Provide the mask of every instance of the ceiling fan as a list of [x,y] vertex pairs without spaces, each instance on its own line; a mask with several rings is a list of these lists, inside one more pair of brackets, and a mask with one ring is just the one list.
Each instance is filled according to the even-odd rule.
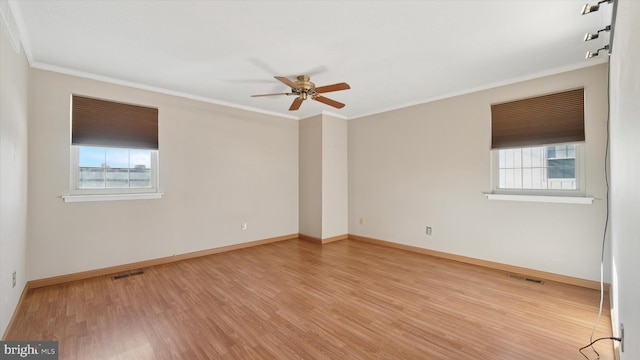
[[350,89],[350,86],[344,82],[324,86],[316,87],[314,83],[310,81],[310,77],[307,75],[300,75],[295,82],[286,77],[278,76],[273,77],[291,88],[291,92],[285,93],[276,93],[268,94],[250,95],[254,97],[285,95],[289,96],[293,95],[298,96],[294,100],[289,109],[289,111],[294,111],[299,109],[303,101],[309,98],[339,109],[345,106],[345,104],[339,102],[320,95],[323,93]]

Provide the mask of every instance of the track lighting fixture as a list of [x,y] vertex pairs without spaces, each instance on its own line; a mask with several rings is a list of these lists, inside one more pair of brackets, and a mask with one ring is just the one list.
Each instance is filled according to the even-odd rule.
[[598,56],[600,51],[605,50],[609,50],[609,45],[605,45],[605,46],[599,49],[594,52],[588,51],[586,54],[585,59],[593,58],[594,57]]
[[584,41],[588,41],[591,40],[596,39],[599,37],[599,33],[605,31],[609,31],[611,30],[611,26],[609,25],[604,28],[597,31],[597,33],[586,33],[584,39]]
[[601,0],[595,5],[593,5],[585,4],[583,8],[582,9],[582,15],[588,14],[589,13],[594,12],[599,10],[600,4],[605,3],[610,3],[614,0]]

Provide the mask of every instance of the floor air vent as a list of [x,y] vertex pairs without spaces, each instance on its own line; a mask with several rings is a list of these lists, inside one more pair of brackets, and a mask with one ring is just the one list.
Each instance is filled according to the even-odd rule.
[[531,278],[524,276],[516,274],[509,273],[507,276],[510,278],[526,281],[539,284],[544,284],[544,281],[539,279]]
[[136,270],[138,271],[133,271],[125,273],[112,276],[112,280],[118,280],[120,279],[138,275],[140,275],[144,274],[144,271],[142,270]]

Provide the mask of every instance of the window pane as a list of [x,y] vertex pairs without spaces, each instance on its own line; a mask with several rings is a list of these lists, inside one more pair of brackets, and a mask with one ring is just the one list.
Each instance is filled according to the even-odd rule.
[[129,168],[129,149],[111,148],[106,148],[106,163],[108,168]]
[[552,180],[548,182],[549,186],[549,189],[557,190],[561,190],[563,188],[562,185],[562,181],[556,181]]
[[542,189],[546,188],[546,185],[543,180],[544,180],[543,175],[543,171],[542,169],[538,167],[531,170],[532,174],[532,178],[531,189]]
[[544,148],[531,148],[532,157],[532,161],[531,166],[534,168],[540,168],[544,166]]
[[105,162],[105,148],[83,146],[79,148],[79,167],[101,167]]
[[522,179],[522,173],[521,169],[516,169],[513,171],[514,177],[514,187],[517,188],[523,188]]
[[106,188],[124,188],[129,187],[129,168],[106,168]]
[[577,188],[576,171],[575,145],[559,145],[544,147],[530,147],[518,149],[511,149],[499,150],[498,188],[507,189],[554,189],[573,190]]
[[131,168],[144,168],[149,169],[151,166],[151,150],[141,150],[133,149],[129,151],[130,155],[130,162]]
[[556,156],[556,147],[547,147],[547,157],[550,158],[555,158]]
[[532,166],[532,152],[533,154],[532,148],[523,148],[522,151],[522,168],[531,168]]
[[520,189],[522,188],[522,174],[520,169],[505,169],[504,172],[504,180],[505,188],[509,188]]
[[567,150],[566,146],[557,146],[556,149],[556,157],[559,158],[566,158],[567,156]]
[[522,165],[522,149],[513,149],[513,168],[520,168]]
[[91,147],[79,147],[79,188],[104,188],[105,184],[104,180],[105,176],[105,148]]
[[151,150],[130,150],[130,161],[129,182],[129,186],[133,188],[140,187],[151,187]]
[[104,188],[105,186],[104,178],[105,176],[104,168],[100,167],[81,167],[79,170],[79,188]]
[[106,177],[105,179],[107,188],[119,188],[128,187],[128,178],[129,156],[127,149],[111,148],[106,148]]
[[575,178],[575,159],[556,159],[552,160],[548,160],[549,178],[558,178],[562,179],[569,178]]
[[153,186],[152,181],[152,150],[144,150],[113,148],[105,148],[82,146],[78,146],[78,152],[79,160],[78,189],[139,188],[148,188]]
[[151,169],[134,168],[130,170],[130,187],[134,188],[145,187],[151,187]]
[[532,189],[533,187],[532,174],[532,169],[530,168],[523,168],[522,171],[522,188],[527,189]]
[[513,150],[510,149],[504,150],[505,160],[504,168],[513,168],[514,166],[514,162],[513,158],[514,158]]
[[506,158],[507,150],[503,150],[505,151],[499,151],[499,168],[501,169],[506,168]]

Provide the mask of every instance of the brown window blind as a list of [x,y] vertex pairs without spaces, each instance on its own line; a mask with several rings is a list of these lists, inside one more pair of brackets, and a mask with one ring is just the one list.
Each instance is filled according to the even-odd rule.
[[158,150],[158,110],[153,108],[126,104],[73,95],[72,100],[72,145],[83,145],[113,147]]
[[531,98],[499,104],[491,105],[492,127],[492,149],[521,147],[585,141],[584,128],[584,88]]

